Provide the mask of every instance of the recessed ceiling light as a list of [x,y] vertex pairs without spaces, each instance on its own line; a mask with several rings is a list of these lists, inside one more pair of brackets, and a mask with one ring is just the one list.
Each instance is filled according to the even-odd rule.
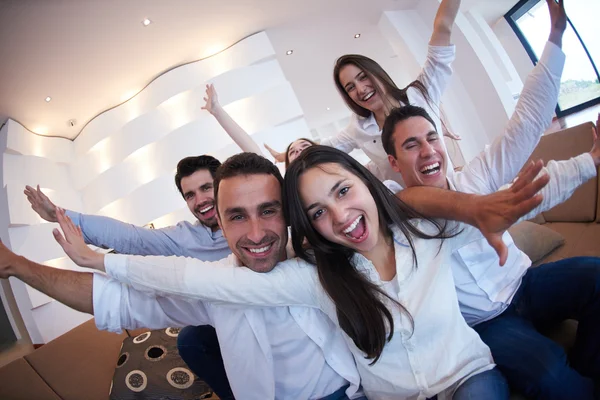
[[151,24],[153,22],[147,18],[143,20],[142,23],[145,26],[147,26]]
[[47,102],[49,102],[53,99],[49,96],[45,98],[46,103]]
[[328,107],[325,109],[328,111],[331,109]]
[[358,33],[354,35],[354,38],[357,38],[355,39],[360,38],[361,34],[359,33]]
[[286,53],[286,55],[292,55],[293,54],[293,50],[288,50]]

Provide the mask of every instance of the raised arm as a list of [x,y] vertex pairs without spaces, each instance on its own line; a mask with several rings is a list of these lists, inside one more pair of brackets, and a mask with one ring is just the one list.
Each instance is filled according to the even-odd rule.
[[461,2],[460,0],[442,0],[435,17],[433,31],[429,44],[433,46],[448,46],[451,42],[451,33]]
[[[153,230],[129,224],[107,217],[82,214],[67,210],[66,213],[76,225],[81,228],[85,242],[101,248],[110,248],[125,254],[150,255],[186,255],[185,249],[182,248],[178,236],[181,227],[177,226]],[[58,222],[56,212],[57,207],[40,189],[38,184],[37,189],[27,186],[24,192],[34,211],[48,222]]]
[[66,305],[81,312],[93,314],[92,288],[93,274],[54,268],[39,264],[31,261],[21,256],[16,255],[0,242],[0,278],[7,279],[12,276],[17,278],[32,287]]
[[277,151],[273,149],[265,143],[264,142],[264,146],[274,158],[276,161],[281,163],[285,162],[286,154],[284,153],[277,152]]
[[236,266],[233,256],[214,262],[206,262],[194,258],[150,256],[106,255],[95,252],[85,245],[78,229],[61,210],[57,210],[57,218],[64,235],[57,230],[54,231],[54,236],[65,252],[77,265],[105,272],[110,276],[151,296],[170,297],[189,297],[213,303],[242,304],[261,306],[288,306],[293,305],[319,307],[318,294],[322,293],[315,267],[295,259],[278,264],[273,271],[266,273],[256,273],[245,267]]
[[259,147],[252,139],[244,129],[239,126],[223,108],[219,103],[217,93],[212,84],[206,86],[206,97],[204,97],[206,104],[201,108],[206,110],[213,115],[220,125],[239,147],[245,152],[251,152],[262,156],[263,155]]

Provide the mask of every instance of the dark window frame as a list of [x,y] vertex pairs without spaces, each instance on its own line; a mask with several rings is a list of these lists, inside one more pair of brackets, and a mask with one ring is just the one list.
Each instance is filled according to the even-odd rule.
[[[516,21],[542,0],[520,0],[517,4],[506,13],[504,17],[507,22],[514,32],[523,46],[535,66],[539,61],[528,40],[518,26]],[[598,97],[564,110],[557,104],[556,109],[556,115],[560,118],[580,111],[600,103],[600,95]],[[568,17],[567,23],[573,30],[584,50],[587,56],[599,82],[600,82],[600,74],[596,65],[579,33]]]

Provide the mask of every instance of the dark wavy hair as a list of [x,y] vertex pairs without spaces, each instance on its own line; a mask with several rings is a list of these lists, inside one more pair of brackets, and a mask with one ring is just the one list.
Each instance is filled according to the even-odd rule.
[[317,143],[310,139],[304,138],[300,138],[291,142],[287,147],[285,153],[285,162],[286,170],[290,163],[289,156],[289,151],[293,143],[294,144],[296,142],[301,140],[309,142],[313,146],[317,144]]
[[410,104],[407,93],[408,89],[412,87],[420,92],[430,106],[432,106],[431,99],[424,84],[418,80],[413,81],[403,89],[398,88],[393,80],[381,66],[375,61],[363,55],[351,54],[347,54],[338,58],[335,64],[333,74],[334,81],[338,91],[347,105],[356,115],[367,118],[371,115],[371,111],[356,104],[350,97],[343,86],[339,77],[341,69],[348,65],[354,65],[363,71],[371,80],[380,94],[385,93],[395,99],[403,105]]
[[[355,159],[343,152],[328,146],[315,145],[303,151],[299,157],[291,163],[284,180],[285,218],[291,227],[293,247],[297,256],[308,262],[316,265],[321,284],[335,305],[340,326],[373,363],[377,362],[387,341],[392,338],[394,325],[392,314],[383,301],[386,297],[394,303],[413,321],[409,312],[398,302],[390,298],[377,286],[360,273],[351,263],[354,250],[327,240],[313,228],[311,221],[305,211],[299,193],[299,180],[303,173],[312,168],[318,168],[322,164],[335,163],[359,178],[368,188],[375,201],[379,214],[380,226],[392,235],[388,227],[394,224],[406,237],[413,252],[414,268],[418,267],[412,237],[432,239],[446,238],[446,225],[424,217],[399,199],[382,183]],[[414,218],[427,219],[439,229],[436,235],[427,235],[412,225],[408,220]],[[305,238],[310,245],[310,250],[303,246]]]
[[415,117],[420,117],[425,119],[430,122],[436,132],[437,132],[436,124],[424,108],[416,106],[409,105],[396,108],[394,108],[386,118],[384,124],[382,131],[381,139],[384,150],[389,155],[396,157],[395,150],[395,144],[394,131],[397,124],[410,118]]
[[209,155],[202,155],[200,156],[193,156],[184,158],[178,162],[175,178],[175,183],[180,193],[184,195],[182,191],[181,182],[182,178],[192,175],[198,170],[207,169],[214,180],[216,172],[221,163],[219,160]]

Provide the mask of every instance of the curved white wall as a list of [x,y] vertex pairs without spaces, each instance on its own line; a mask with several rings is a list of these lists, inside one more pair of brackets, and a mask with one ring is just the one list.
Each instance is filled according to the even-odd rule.
[[[201,109],[206,83],[215,83],[221,104],[253,137],[261,146],[266,141],[280,149],[296,138],[310,136],[301,108],[275,57],[274,50],[265,33],[259,33],[243,40],[218,55],[173,69],[152,82],[132,99],[98,116],[88,124],[74,141],[41,137],[33,134],[12,120],[8,120],[7,149],[3,156],[3,182],[7,189],[10,243],[13,250],[35,261],[63,268],[76,269],[52,238],[51,230],[56,226],[41,220],[30,208],[23,193],[24,186],[39,184],[58,205],[78,211],[108,216],[140,225],[152,222],[158,227],[170,225],[182,219],[193,219],[176,189],[173,179],[176,165],[181,158],[192,155],[210,154],[222,160],[240,151],[210,115]],[[47,342],[90,317],[70,309],[16,280],[10,279],[19,307],[34,343]]]

